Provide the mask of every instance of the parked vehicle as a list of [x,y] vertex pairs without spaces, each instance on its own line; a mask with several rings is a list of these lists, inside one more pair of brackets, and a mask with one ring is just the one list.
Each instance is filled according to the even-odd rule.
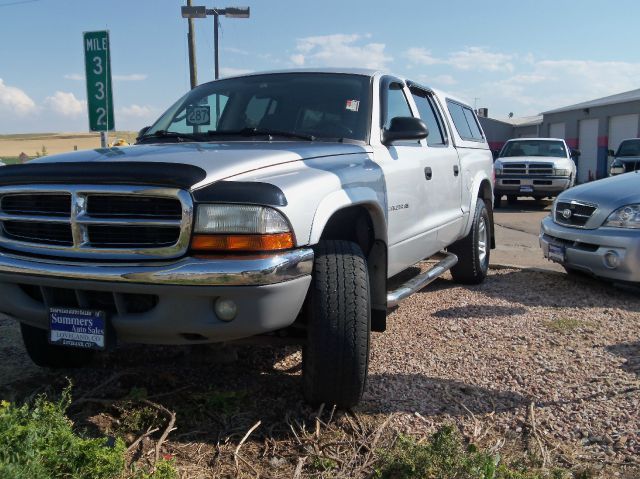
[[553,206],[551,214],[542,221],[540,237],[540,244],[545,257],[563,265],[568,272],[583,271],[598,277],[621,282],[640,282],[640,172],[634,172],[581,185],[559,195]]
[[619,146],[617,151],[609,150],[609,156],[614,158],[610,167],[610,176],[613,176],[627,172],[640,170],[640,138],[631,139],[623,140]]
[[503,195],[507,196],[509,204],[516,203],[518,196],[532,197],[539,199],[546,197],[553,197],[574,185],[576,177],[576,166],[573,158],[579,156],[579,152],[568,148],[564,140],[552,138],[536,138],[532,139],[513,139],[506,142],[494,164],[494,169],[496,177],[494,206],[498,208]]
[[[350,407],[359,401],[365,387],[371,331],[385,331],[387,310],[449,269],[456,282],[479,283],[486,277],[493,240],[491,153],[473,110],[466,104],[427,87],[380,72],[356,70],[284,71],[241,76],[199,85],[174,104],[151,127],[143,129],[135,146],[75,152],[3,168],[0,174],[0,279],[1,311],[19,320],[26,349],[35,364],[52,367],[83,366],[95,351],[126,342],[178,345],[227,341],[258,335],[274,339],[285,336],[303,343],[303,390],[308,401]],[[435,267],[388,293],[386,279],[429,257],[439,258]]]

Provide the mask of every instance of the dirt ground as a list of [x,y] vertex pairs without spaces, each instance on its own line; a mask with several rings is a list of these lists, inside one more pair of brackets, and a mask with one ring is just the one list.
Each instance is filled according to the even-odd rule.
[[[8,157],[17,157],[23,152],[30,157],[34,157],[38,153],[42,154],[43,146],[47,155],[55,154],[67,152],[76,149],[80,150],[100,148],[100,136],[96,133],[43,133],[41,134],[9,135],[0,135],[0,159]],[[135,139],[135,133],[131,132],[112,132],[109,136],[109,144],[118,138],[123,138],[128,141]]]
[[[299,467],[301,477],[366,477],[372,470],[364,466],[357,448],[335,445],[336,437],[357,437],[366,442],[377,436],[381,447],[398,432],[424,436],[444,424],[456,424],[468,440],[508,458],[536,457],[545,467],[560,466],[576,471],[590,470],[594,477],[640,478],[640,298],[637,292],[620,290],[589,278],[525,269],[496,269],[481,286],[465,287],[453,283],[447,275],[429,288],[407,299],[390,315],[388,332],[373,335],[369,383],[362,403],[350,414],[322,412],[316,421],[317,412],[304,406],[300,384],[300,351],[298,347],[237,347],[167,348],[131,346],[102,357],[92,367],[79,371],[49,372],[32,367],[19,341],[15,323],[0,318],[0,398],[21,399],[42,391],[59,392],[70,378],[74,385],[74,396],[80,400],[69,412],[78,425],[101,435],[120,434],[130,443],[157,427],[141,441],[135,460],[151,461],[156,442],[169,421],[165,410],[175,414],[175,426],[160,450],[174,458],[183,477],[253,477],[258,470],[263,477],[292,477]],[[341,472],[323,469],[327,457],[338,458]],[[138,402],[140,397],[156,405],[151,409]],[[234,453],[242,443],[242,461]],[[260,421],[243,444],[242,437]]]

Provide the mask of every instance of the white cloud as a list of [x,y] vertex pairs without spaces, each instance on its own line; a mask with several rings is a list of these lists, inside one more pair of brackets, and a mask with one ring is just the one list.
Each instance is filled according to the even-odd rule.
[[514,67],[511,62],[514,57],[509,54],[488,52],[484,47],[468,47],[466,49],[452,53],[445,63],[462,70],[510,71],[514,71]]
[[316,36],[297,39],[295,53],[288,58],[295,66],[324,66],[378,68],[383,69],[392,60],[391,56],[385,54],[385,44],[372,42],[364,44],[363,40],[370,37],[370,35],[347,34],[332,34],[334,35]]
[[143,105],[131,104],[133,105],[122,107],[119,112],[119,113],[126,117],[133,118],[148,118],[157,114],[157,109],[153,107]]
[[223,50],[230,53],[242,55],[248,55],[249,53],[248,51],[241,49],[233,47],[223,47]]
[[86,112],[86,101],[77,99],[73,93],[69,92],[56,91],[53,96],[46,97],[44,101],[44,106],[48,109],[62,116],[69,117],[76,117]]
[[148,75],[144,74],[134,73],[135,74],[121,75],[113,75],[113,80],[116,81],[142,81],[147,79]]
[[240,68],[226,67],[221,67],[220,70],[220,76],[223,77],[228,77],[246,74],[251,72],[254,70]]
[[438,75],[431,78],[431,82],[435,84],[449,86],[457,84],[458,82],[453,76],[446,74],[441,74],[443,75]]
[[21,116],[23,116],[33,112],[37,109],[35,102],[22,90],[16,87],[6,85],[0,77],[0,111],[4,111]]
[[[148,78],[148,74],[133,73],[135,74],[119,75],[113,75],[113,81],[142,81]],[[72,73],[70,74],[65,74],[64,77],[66,79],[76,81],[84,81],[86,76],[76,73]]]
[[405,56],[409,58],[412,64],[429,65],[433,65],[443,63],[443,60],[434,57],[430,51],[423,48],[413,47],[407,50]]

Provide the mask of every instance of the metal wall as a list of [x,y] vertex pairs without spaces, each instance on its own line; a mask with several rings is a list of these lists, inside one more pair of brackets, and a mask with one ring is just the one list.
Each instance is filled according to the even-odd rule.
[[[640,113],[640,101],[629,102],[555,113],[548,113],[544,115],[543,122],[540,129],[540,136],[545,137],[551,136],[551,124],[564,123],[565,139],[569,147],[577,148],[581,145],[592,145],[595,141],[596,147],[595,157],[593,164],[588,157],[578,159],[577,165],[578,169],[578,178],[584,181],[608,176],[608,158],[610,122],[611,118],[622,115],[627,115]],[[596,138],[580,138],[580,123],[585,120],[598,120]],[[596,129],[587,127],[588,123],[584,122],[582,127],[583,133],[590,132]],[[640,138],[640,124],[635,136]],[[589,169],[595,169],[589,176]],[[594,122],[590,122],[593,128]]]

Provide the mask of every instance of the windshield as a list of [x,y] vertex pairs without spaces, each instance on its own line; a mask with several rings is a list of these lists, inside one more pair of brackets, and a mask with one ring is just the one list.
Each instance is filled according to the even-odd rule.
[[313,139],[317,138],[367,140],[370,114],[370,77],[360,75],[313,73],[287,73],[258,75],[220,80],[198,86],[187,94],[166,111],[154,125],[145,133],[144,137],[153,136],[175,137],[175,134],[185,134],[189,139],[206,141],[212,138],[238,139],[247,134],[259,135],[271,132],[276,136],[280,133]]
[[619,147],[616,157],[640,157],[640,138],[635,140],[627,140],[622,142]]
[[518,140],[516,141],[510,141],[506,143],[501,152],[500,157],[540,156],[541,157],[559,157],[566,158],[567,156],[566,150],[563,141],[533,140]]

